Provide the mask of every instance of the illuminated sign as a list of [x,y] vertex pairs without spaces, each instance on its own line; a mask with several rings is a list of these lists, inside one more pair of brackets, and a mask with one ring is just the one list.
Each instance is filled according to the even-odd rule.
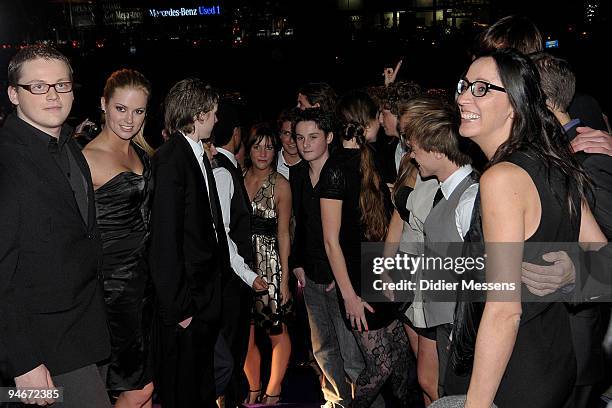
[[545,48],[557,48],[559,47],[558,40],[552,40],[550,41],[546,41],[545,46]]
[[163,10],[155,9],[149,9],[148,12],[150,17],[158,18],[159,17],[183,17],[196,16],[217,15],[221,14],[219,5],[215,6],[201,6],[194,8],[179,8],[161,9]]

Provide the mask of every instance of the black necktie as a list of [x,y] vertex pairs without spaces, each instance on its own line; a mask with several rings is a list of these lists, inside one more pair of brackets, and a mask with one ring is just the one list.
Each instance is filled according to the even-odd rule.
[[442,200],[443,196],[444,198],[442,191],[440,187],[439,187],[434,197],[432,209],[433,208]]
[[[203,155],[203,160],[204,166],[206,170],[206,174],[208,185],[208,194],[211,210],[212,215],[219,242],[221,242],[221,238],[225,239],[225,232],[223,228],[223,222],[219,199],[216,187],[216,184],[214,180],[212,167],[205,152]],[[219,233],[220,226],[223,230],[223,234]]]

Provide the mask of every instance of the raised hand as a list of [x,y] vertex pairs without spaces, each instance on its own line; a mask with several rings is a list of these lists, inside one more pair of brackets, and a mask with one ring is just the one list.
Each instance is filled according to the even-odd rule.
[[403,60],[400,60],[396,65],[395,69],[390,67],[385,68],[383,72],[384,82],[385,86],[387,86],[395,81],[398,72],[402,64]]

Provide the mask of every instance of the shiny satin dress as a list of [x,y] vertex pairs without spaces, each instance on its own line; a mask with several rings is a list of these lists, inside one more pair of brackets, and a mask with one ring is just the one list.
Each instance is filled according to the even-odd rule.
[[251,219],[252,239],[254,258],[254,271],[268,283],[268,291],[263,293],[256,293],[253,312],[254,321],[257,326],[270,331],[271,334],[279,334],[282,330],[282,323],[284,316],[284,311],[281,305],[280,285],[281,281],[281,266],[278,246],[277,233],[278,216],[275,203],[275,189],[277,177],[282,177],[276,172],[271,172],[255,195],[251,203]]
[[106,378],[106,383],[109,390],[121,391],[139,389],[152,380],[152,366],[149,348],[150,340],[150,326],[152,319],[151,295],[148,269],[146,259],[146,247],[149,234],[149,204],[152,190],[151,167],[147,154],[136,145],[132,144],[143,165],[143,175],[127,171],[119,173],[95,191],[97,220],[103,243],[103,267],[104,294],[111,337],[111,355]]

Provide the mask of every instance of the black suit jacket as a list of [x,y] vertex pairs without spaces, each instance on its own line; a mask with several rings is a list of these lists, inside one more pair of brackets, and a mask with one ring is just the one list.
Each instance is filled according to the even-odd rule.
[[395,152],[400,138],[385,135],[382,131],[379,134],[379,138],[374,146],[374,156],[377,168],[384,183],[394,183],[398,176],[395,164]]
[[189,316],[206,323],[217,323],[221,315],[222,284],[230,269],[227,248],[221,248],[216,238],[205,181],[199,164],[187,140],[180,133],[174,135],[160,147],[152,159],[153,176],[156,184],[153,196],[151,218],[150,261],[151,276],[156,290],[160,315],[164,325],[175,326]]
[[[603,376],[603,364],[604,358],[602,344],[605,328],[599,304],[582,304],[570,306],[570,320],[578,367],[577,385],[593,384]],[[597,222],[608,240],[612,240],[612,210],[609,205],[612,201],[612,157],[602,154],[591,154],[583,152],[577,152],[575,156],[591,179],[594,193],[589,198],[590,207]],[[584,125],[580,123],[565,131],[570,141],[577,136],[576,127]]]
[[[9,116],[0,132],[0,330],[7,360],[2,370],[6,376],[17,376],[29,371],[40,364],[45,364],[53,376],[64,373],[104,359],[110,354],[110,347],[100,277],[102,246],[95,220],[95,203],[89,168],[75,141],[71,139],[66,142],[87,184],[87,220],[83,219],[68,180],[50,154],[47,145],[40,140],[41,135],[48,136],[15,116]],[[62,133],[70,131],[66,127]]]
[[579,92],[576,92],[568,110],[569,115],[573,118],[579,118],[582,122],[581,126],[586,126],[607,132],[607,127],[603,117],[603,113],[599,104],[592,96]]

